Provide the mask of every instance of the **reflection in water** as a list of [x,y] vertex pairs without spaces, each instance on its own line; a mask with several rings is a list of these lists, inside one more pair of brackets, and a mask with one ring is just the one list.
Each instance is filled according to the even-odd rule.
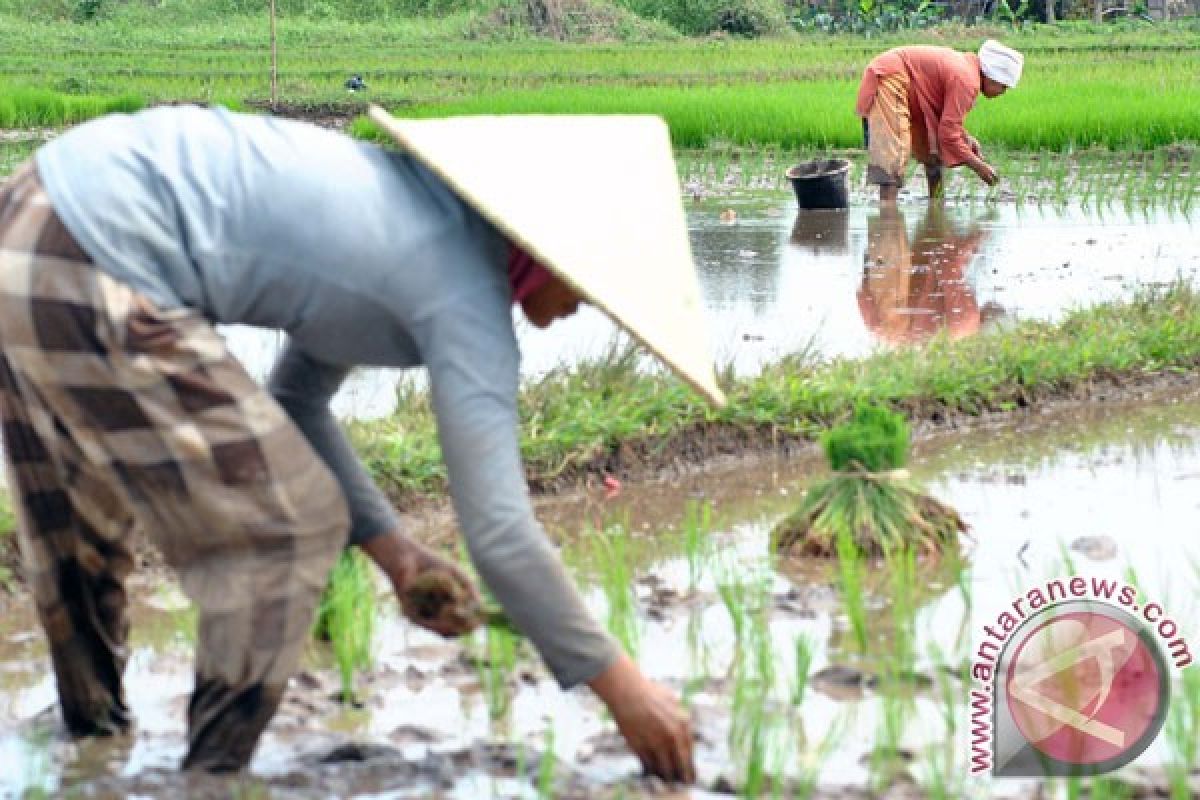
[[792,244],[809,251],[813,255],[844,255],[848,247],[849,212],[846,208],[837,210],[820,210],[800,211],[797,215],[793,226],[790,240]]
[[777,221],[760,213],[754,215],[744,213],[731,219],[725,216],[727,209],[718,218],[718,223],[690,229],[690,237],[702,292],[707,308],[727,308],[745,304],[755,316],[763,314],[775,304],[779,295],[780,245]]
[[987,237],[989,231],[973,220],[963,228],[954,225],[947,217],[943,208],[935,205],[928,208],[910,240],[904,218],[898,209],[884,209],[867,220],[867,246],[863,261],[862,283],[857,293],[858,305],[866,326],[878,338],[891,344],[905,344],[923,341],[944,329],[953,340],[977,333],[985,319],[999,315],[1004,310],[996,304],[978,306],[974,288],[966,277],[967,267]]

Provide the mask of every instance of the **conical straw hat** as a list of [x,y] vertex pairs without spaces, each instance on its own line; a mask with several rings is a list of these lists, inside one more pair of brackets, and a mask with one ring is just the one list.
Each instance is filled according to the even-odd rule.
[[616,115],[486,116],[423,120],[399,120],[372,106],[369,117],[405,150],[442,178],[462,198],[512,240],[606,314],[712,402],[721,406],[725,399],[715,380],[707,332],[666,124],[659,117]]

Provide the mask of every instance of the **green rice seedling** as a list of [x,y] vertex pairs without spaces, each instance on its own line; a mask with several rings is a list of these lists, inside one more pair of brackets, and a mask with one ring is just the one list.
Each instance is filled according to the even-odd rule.
[[327,636],[331,645],[341,681],[341,697],[344,702],[354,702],[354,675],[357,670],[369,668],[371,664],[375,626],[376,604],[372,568],[366,557],[355,547],[342,552],[331,573],[330,580],[319,606],[316,627],[317,636]]
[[685,550],[688,564],[689,588],[694,590],[701,576],[705,562],[707,537],[711,529],[711,504],[690,502],[686,505],[683,523]]
[[[15,531],[16,521],[7,492],[0,490],[0,544],[11,538]],[[0,589],[8,588],[13,578],[11,572],[7,567],[0,565]]]
[[829,556],[836,554],[843,537],[859,552],[874,556],[910,547],[934,557],[957,545],[957,536],[967,528],[956,512],[923,492],[901,469],[908,460],[909,430],[903,417],[887,409],[859,404],[849,422],[830,429],[821,437],[823,448],[834,474],[810,487],[799,508],[776,526],[772,534],[775,548],[804,555]]
[[1200,751],[1200,667],[1190,666],[1181,671],[1177,694],[1173,695],[1165,725],[1169,756],[1167,771],[1170,800],[1184,800],[1192,797],[1190,775]]
[[[1130,800],[1133,796],[1133,790],[1129,785],[1118,779],[1108,775],[1090,777],[1086,782],[1087,800]],[[1084,782],[1079,780],[1076,791],[1082,791]],[[1072,791],[1069,784],[1068,793]]]
[[849,533],[844,531],[837,535],[836,541],[838,568],[838,583],[843,602],[844,609],[859,652],[866,652],[868,643],[867,618],[864,587],[865,562],[859,549],[855,546]]
[[602,534],[588,538],[594,544],[600,578],[607,602],[607,625],[609,630],[622,644],[628,653],[635,655],[639,645],[640,629],[631,560],[628,548],[629,538],[628,528],[623,525],[610,525]]
[[270,792],[266,785],[254,779],[239,778],[235,783],[229,795],[232,800],[265,800],[270,797]]
[[556,759],[554,747],[555,735],[553,725],[546,731],[543,742],[543,752],[539,764],[537,783],[538,797],[544,800],[555,797],[554,788],[556,765]]
[[893,783],[897,772],[903,769],[903,764],[899,756],[901,743],[905,727],[911,715],[912,705],[910,701],[890,691],[883,693],[880,722],[870,757],[870,781],[876,791],[881,791],[887,786]]
[[805,691],[807,687],[814,655],[815,644],[811,636],[804,634],[797,636],[794,646],[794,659],[791,701],[794,706],[802,705]]
[[705,681],[710,673],[710,665],[709,660],[710,652],[707,642],[704,637],[703,614],[701,612],[689,615],[686,637],[689,657],[689,666],[698,678]]
[[768,620],[769,575],[744,589],[744,596],[733,605],[744,619],[734,627],[744,632],[732,664],[734,672],[730,736],[730,748],[743,766],[743,792],[749,796],[757,796],[763,789],[766,776],[765,759],[770,719],[769,706],[776,676],[773,645]]
[[742,755],[744,761],[741,793],[743,797],[756,798],[760,796],[766,781],[765,758],[765,711],[759,706],[750,710],[751,723],[747,725],[744,732],[747,737]]
[[916,655],[917,567],[916,554],[912,549],[887,552],[883,561],[888,577],[893,633],[893,640],[890,648],[887,669],[899,676],[910,676],[914,671]]
[[822,436],[822,445],[830,466],[834,471],[843,472],[853,470],[876,472],[899,469],[907,463],[910,436],[908,426],[903,417],[884,408],[863,405],[858,407],[850,421],[831,429]]
[[744,642],[747,616],[746,609],[749,600],[749,588],[746,582],[736,576],[736,568],[730,567],[723,579],[718,582],[717,591],[730,617],[735,639],[739,643]]
[[958,727],[959,713],[963,700],[960,679],[967,676],[955,676],[946,661],[945,655],[936,642],[931,642],[929,646],[930,659],[934,675],[934,684],[939,702],[939,710],[946,730],[945,741],[953,741]]
[[935,742],[926,749],[927,755],[923,778],[920,785],[925,792],[928,800],[949,800],[953,795],[946,779],[950,773],[950,764],[945,752],[947,748],[943,743]]
[[1059,541],[1059,547],[1061,560],[1066,575],[1072,576],[1077,574],[1077,566],[1072,556],[1068,547],[1065,542]]
[[528,753],[527,742],[525,738],[520,738],[516,744],[516,756],[515,760],[514,773],[518,778],[522,778],[526,775],[528,764]]
[[519,636],[502,628],[485,626],[483,630],[483,656],[475,659],[489,714],[489,719],[494,722],[505,718],[511,706],[512,694],[511,677],[516,668],[521,640]]
[[838,714],[813,752],[807,753],[801,758],[800,767],[793,785],[791,796],[797,800],[807,800],[815,795],[822,767],[840,746],[852,728],[852,718],[844,714]]

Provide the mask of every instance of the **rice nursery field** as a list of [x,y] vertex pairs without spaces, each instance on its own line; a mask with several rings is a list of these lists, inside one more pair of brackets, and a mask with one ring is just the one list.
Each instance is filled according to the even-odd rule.
[[[1156,24],[946,27],[874,37],[809,34],[753,42],[732,37],[562,44],[480,27],[479,16],[367,21],[280,18],[277,111],[378,139],[361,112],[369,101],[414,117],[501,113],[659,113],[669,122],[694,252],[730,407],[716,412],[622,347],[607,319],[586,309],[551,335],[523,329],[522,451],[547,529],[594,612],[644,668],[683,697],[695,724],[699,780],[689,797],[1185,799],[1200,796],[1200,671],[1191,665],[1200,559],[1194,535],[1200,462],[1200,406],[1193,376],[1200,359],[1200,249],[1193,231],[1200,193],[1200,27],[1195,19]],[[299,673],[247,776],[227,782],[180,775],[196,615],[164,568],[140,570],[132,586],[134,632],[126,683],[138,725],[133,736],[75,744],[59,736],[47,650],[28,601],[0,561],[0,797],[270,797],[625,798],[685,795],[643,776],[600,705],[584,691],[560,692],[526,641],[498,616],[463,642],[446,642],[407,624],[365,559],[349,554],[339,562]],[[1160,732],[1137,762],[1107,776],[995,779],[972,771],[993,754],[980,732],[1003,707],[977,667],[988,658],[987,638],[1017,597],[1078,576],[1098,603],[1116,586],[1162,613],[1150,629],[1162,654]],[[83,23],[26,19],[0,9],[0,177],[63,128],[100,114],[184,101],[266,110],[271,104],[267,15],[194,19],[167,2]],[[947,177],[944,206],[930,207],[917,173],[892,217],[873,207],[853,102],[862,66],[882,48],[915,41],[973,48],[994,35],[1028,54],[1021,87],[972,111],[967,123],[1002,178],[992,189],[957,169]],[[780,551],[772,531],[829,472],[812,441],[865,402],[908,412],[921,433],[909,458],[886,466],[956,510],[969,529],[939,556],[903,548],[875,558],[836,540],[829,559]],[[437,504],[447,481],[423,384],[365,370],[354,375],[337,408],[373,475],[399,503]],[[824,154],[850,158],[850,210],[822,218],[797,214],[784,169]],[[261,377],[278,351],[281,337],[226,330],[232,349]],[[412,515],[413,533],[467,560],[443,514]],[[593,486],[597,473],[640,461],[649,468],[606,492]],[[738,449],[758,455],[699,472],[681,466],[693,452],[725,457]],[[872,505],[847,493],[833,515]],[[342,82],[361,73],[368,89],[349,94]],[[0,502],[0,548],[13,516]]]
[[[651,112],[666,116],[679,147],[699,147],[722,142],[818,147],[851,147],[860,144],[859,124],[850,111],[859,75],[870,56],[887,46],[916,40],[971,48],[986,35],[1007,36],[1003,29],[885,37],[881,39],[806,36],[761,42],[723,40],[633,44],[496,43],[463,41],[448,23],[318,26],[310,21],[283,19],[280,26],[279,101],[289,107],[354,110],[369,100],[411,115],[526,112]],[[1200,88],[1196,67],[1200,45],[1193,23],[1185,22],[1158,29],[1118,33],[1010,34],[1006,39],[1028,53],[1029,65],[1022,88],[993,103],[982,100],[970,120],[980,140],[1011,148],[1059,150],[1096,145],[1137,150],[1200,139]],[[266,20],[234,15],[215,25],[75,25],[5,24],[0,31],[0,125],[6,126],[6,108],[29,109],[19,96],[32,88],[65,94],[64,102],[96,108],[133,102],[218,102],[237,107],[269,102],[269,55]],[[61,124],[80,112],[39,106],[11,117],[22,121],[41,114],[44,124]],[[348,75],[361,73],[369,89],[352,96],[341,86]]]

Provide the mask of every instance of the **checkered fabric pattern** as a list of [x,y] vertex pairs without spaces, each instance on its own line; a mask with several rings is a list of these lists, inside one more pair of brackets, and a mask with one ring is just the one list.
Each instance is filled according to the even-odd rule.
[[198,312],[185,308],[162,310],[94,266],[58,220],[31,164],[26,164],[0,191],[0,411],[23,562],[50,646],[65,723],[76,734],[116,732],[129,725],[121,684],[128,627],[124,582],[133,565],[130,536],[137,525],[159,546],[199,611],[195,690],[188,708],[189,750],[183,766],[224,772],[245,766],[263,729],[274,713],[309,632],[316,602],[350,527],[346,507],[334,478],[284,412],[227,351],[223,339]]

